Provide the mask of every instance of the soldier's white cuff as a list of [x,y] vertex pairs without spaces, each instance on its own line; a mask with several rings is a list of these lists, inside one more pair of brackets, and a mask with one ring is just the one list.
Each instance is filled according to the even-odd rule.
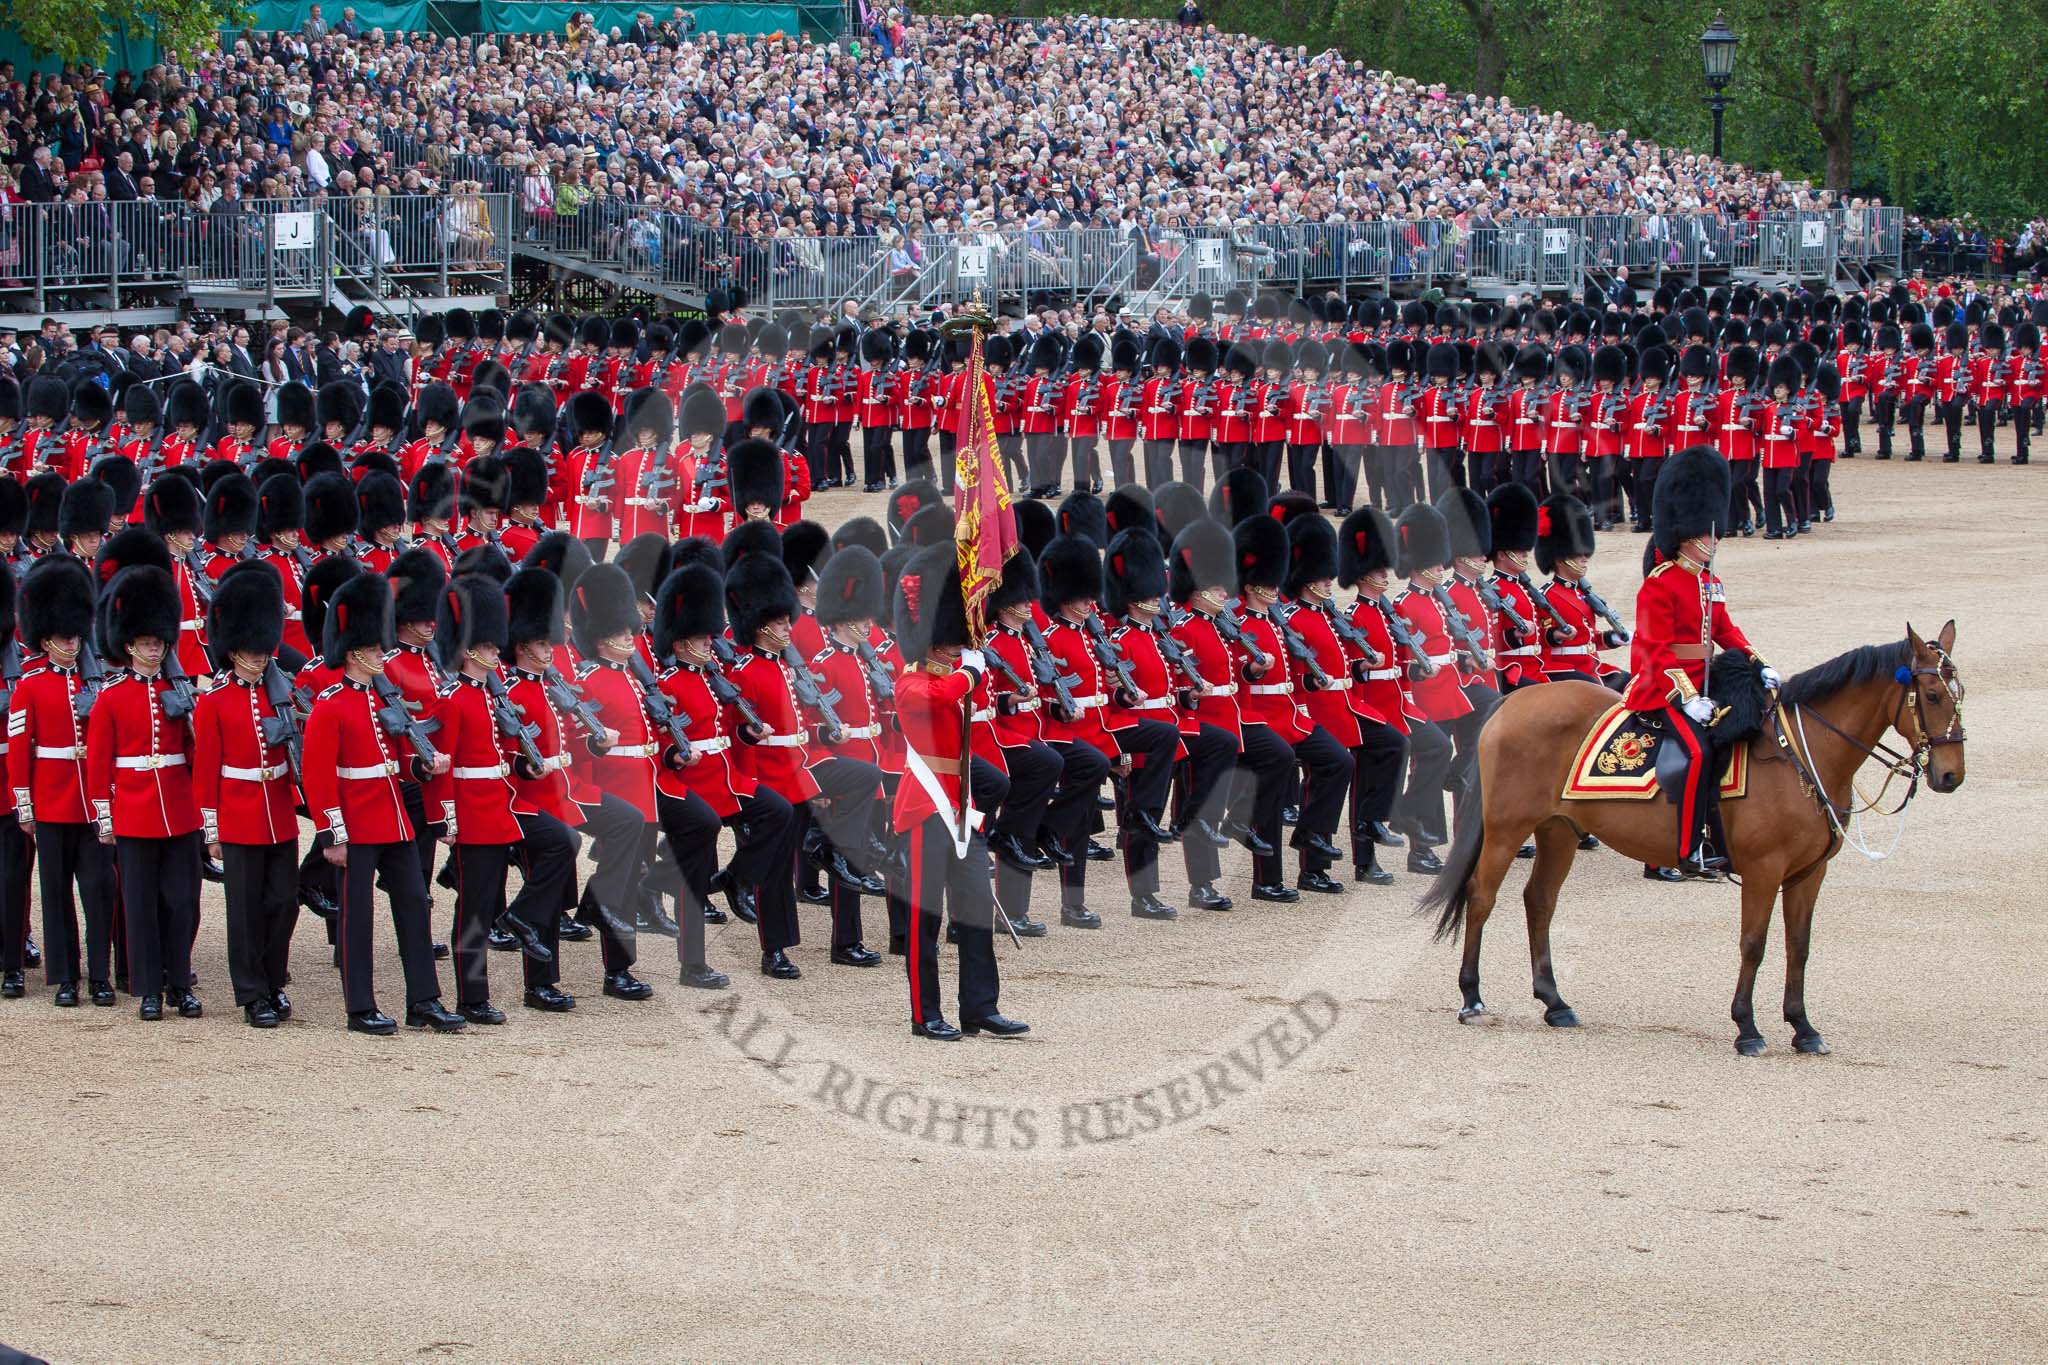
[[203,829],[203,841],[208,844],[220,843],[218,823],[218,815],[217,810],[202,808],[201,812]]
[[348,844],[348,835],[343,820],[341,808],[329,808],[323,812],[332,843],[336,845]]
[[93,804],[96,811],[98,831],[101,837],[110,837],[113,832],[113,825],[110,802],[106,800],[95,800]]
[[27,788],[14,788],[14,797],[19,820],[26,822],[33,822],[33,812],[31,796],[31,790]]

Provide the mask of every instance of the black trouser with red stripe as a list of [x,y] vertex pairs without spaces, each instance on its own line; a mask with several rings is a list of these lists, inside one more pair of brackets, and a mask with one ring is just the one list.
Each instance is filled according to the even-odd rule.
[[1248,721],[1242,726],[1239,765],[1233,781],[1232,817],[1246,825],[1275,849],[1274,854],[1253,856],[1253,881],[1262,885],[1277,882],[1281,876],[1279,855],[1281,818],[1288,778],[1296,772],[1296,760],[1293,748],[1267,725]]
[[677,948],[681,966],[705,966],[705,952],[703,907],[709,896],[709,882],[716,869],[720,817],[706,800],[694,792],[687,791],[680,797],[658,792],[656,801],[659,829],[666,838],[681,875],[682,889],[678,897],[676,920],[679,929]]
[[[857,759],[834,756],[808,769],[821,791],[794,811],[795,837],[791,848],[801,849],[806,832],[814,823],[853,867],[864,874],[877,871],[867,850],[867,835],[882,775],[876,764]],[[862,942],[861,893],[828,876],[833,918],[833,947],[849,947]]]
[[[1036,740],[1002,750],[1007,771],[1007,792],[998,806],[985,795],[983,768],[972,769],[977,807],[997,810],[988,833],[1014,836],[1028,849],[1034,845],[1064,766],[1061,756],[1042,740]],[[998,900],[1013,921],[1028,916],[1031,872],[997,859],[995,866]]]
[[200,883],[201,835],[197,831],[166,838],[116,836],[115,851],[120,873],[130,964],[131,994],[146,996],[187,989],[192,981],[191,950]]
[[[34,831],[42,917],[45,980],[51,986],[74,985],[80,980],[81,949],[77,909],[82,908],[84,916],[84,957],[89,983],[112,981],[110,961],[115,904],[113,851],[97,842],[97,824],[36,821]],[[75,883],[78,902],[72,898]]]
[[903,444],[904,474],[906,481],[934,479],[930,439],[932,429],[927,426],[899,428]]
[[1212,724],[1203,723],[1197,733],[1181,735],[1189,757],[1182,771],[1180,823],[1183,828],[1182,852],[1190,886],[1213,883],[1220,874],[1219,850],[1208,840],[1190,827],[1197,817],[1213,827],[1221,822],[1229,795],[1229,776],[1239,756],[1239,735]]
[[1084,905],[1086,865],[1085,850],[1090,818],[1096,813],[1095,801],[1111,765],[1101,750],[1085,740],[1071,740],[1048,745],[1062,760],[1062,772],[1058,788],[1046,810],[1043,825],[1072,853],[1072,861],[1060,867],[1061,903],[1065,908]]
[[862,430],[863,482],[870,485],[880,484],[893,475],[894,458],[892,446],[893,428],[886,426],[864,426]]
[[944,815],[934,813],[909,830],[909,896],[912,936],[906,956],[912,1023],[943,1018],[937,956],[943,917],[949,914],[957,932],[959,955],[958,1004],[962,1018],[983,1018],[997,1013],[1000,983],[992,936],[993,911],[990,858],[985,838],[977,831],[970,839],[964,858],[958,855]]
[[[1306,846],[1310,835],[1320,835],[1332,842],[1342,816],[1344,802],[1355,776],[1351,751],[1319,725],[1291,748],[1303,774],[1299,816],[1289,845],[1299,852],[1302,871],[1324,870],[1331,864],[1329,857]],[[1277,878],[1278,858],[1271,859]]]
[[1350,509],[1356,499],[1360,467],[1366,451],[1362,445],[1348,443],[1340,446],[1325,444],[1322,456],[1325,499],[1336,509]]
[[1165,807],[1170,791],[1179,736],[1176,727],[1164,721],[1148,720],[1112,732],[1122,753],[1133,758],[1132,772],[1122,785],[1122,804],[1117,815],[1127,877],[1133,898],[1157,893],[1159,885],[1157,865],[1158,840],[1135,819],[1136,812],[1146,812],[1155,823],[1163,823]]
[[0,816],[0,971],[10,973],[23,971],[25,946],[29,936],[28,843],[20,829],[17,814],[10,812]]
[[523,871],[522,891],[512,900],[507,912],[531,927],[554,952],[553,960],[542,963],[522,955],[526,988],[557,984],[560,979],[559,931],[562,907],[573,902],[573,886],[577,854],[581,845],[581,834],[552,814],[515,814],[522,836],[514,851]]
[[230,979],[238,1007],[281,992],[287,984],[290,940],[297,920],[297,845],[295,840],[262,844],[222,843],[223,890],[226,907],[227,955]]
[[1353,765],[1351,784],[1351,847],[1354,867],[1368,867],[1375,862],[1374,845],[1368,826],[1375,822],[1387,822],[1391,817],[1409,747],[1407,737],[1394,726],[1360,719],[1361,744],[1350,748]]
[[439,998],[441,992],[433,956],[429,908],[416,850],[410,840],[383,843],[351,843],[344,845],[348,861],[341,879],[341,924],[339,954],[346,1010],[351,1015],[378,1008],[374,988],[372,932],[375,910],[375,892],[381,884],[389,904],[405,978],[408,1005]]
[[1398,803],[1404,828],[1413,843],[1423,846],[1441,845],[1447,841],[1443,807],[1443,791],[1455,751],[1452,739],[1438,722],[1411,719],[1408,739],[1409,763],[1407,777]]
[[[597,804],[579,804],[585,819],[585,830],[594,841],[593,857],[597,865],[586,888],[590,896],[613,913],[608,917],[594,917],[602,944],[604,969],[608,974],[629,969],[637,961],[634,906],[628,894],[636,888],[640,869],[650,858],[658,830],[631,801],[612,793],[605,793]],[[615,934],[610,924],[614,919],[624,926],[624,935]]]
[[486,1003],[489,997],[487,936],[505,910],[507,874],[515,844],[458,843],[454,849],[457,891],[450,943],[458,1005]]

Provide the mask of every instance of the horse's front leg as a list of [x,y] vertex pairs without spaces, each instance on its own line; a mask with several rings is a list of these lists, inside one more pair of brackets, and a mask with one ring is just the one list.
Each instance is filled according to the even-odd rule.
[[1765,876],[1759,871],[1746,871],[1742,887],[1742,922],[1740,942],[1740,969],[1730,1014],[1738,1029],[1735,1049],[1743,1056],[1758,1056],[1766,1050],[1766,1040],[1756,1026],[1753,1008],[1753,991],[1756,977],[1767,943],[1770,920],[1780,883],[1775,875]]
[[1784,912],[1786,931],[1786,971],[1784,1019],[1793,1026],[1795,1050],[1802,1053],[1825,1054],[1831,1051],[1823,1036],[1809,1021],[1804,1002],[1804,976],[1809,952],[1812,920],[1827,864],[1823,863],[1802,879],[1786,886],[1784,890]]

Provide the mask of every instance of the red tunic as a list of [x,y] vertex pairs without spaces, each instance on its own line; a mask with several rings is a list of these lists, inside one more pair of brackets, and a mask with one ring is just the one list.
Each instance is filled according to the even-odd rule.
[[[908,670],[899,683],[897,693],[898,717],[909,746],[924,758],[952,813],[959,809],[961,770],[964,764],[968,738],[962,712],[976,681],[974,670],[958,669],[935,675],[928,666]],[[900,833],[913,829],[939,810],[922,781],[908,776],[898,785],[892,813],[893,828]]]
[[540,727],[534,743],[547,763],[547,771],[538,778],[525,776],[516,767],[510,777],[515,793],[512,809],[515,815],[548,814],[573,827],[585,821],[577,802],[579,796],[594,803],[598,795],[587,789],[578,791],[572,783],[569,724],[549,699],[543,676],[514,668],[507,675],[508,696],[524,721]]
[[749,647],[728,676],[770,733],[750,743],[743,738],[737,756],[741,772],[793,802],[807,801],[821,790],[807,769],[815,760],[808,748],[809,737],[797,707],[787,665],[780,655]]
[[1668,673],[1680,670],[1696,693],[1705,692],[1709,660],[1714,646],[1753,655],[1755,651],[1728,614],[1722,581],[1712,572],[1681,558],[1659,564],[1645,579],[1636,599],[1635,628],[1631,643],[1631,680],[1623,701],[1632,711],[1660,711],[1681,700],[1681,691]]
[[305,799],[317,831],[333,831],[335,842],[389,843],[410,841],[414,833],[405,813],[399,781],[407,766],[376,719],[377,699],[369,686],[346,678],[321,694],[314,704],[305,729],[303,749]]
[[577,688],[598,708],[602,722],[620,734],[620,741],[602,755],[593,754],[586,745],[572,749],[572,762],[580,792],[585,785],[594,790],[590,797],[578,796],[588,804],[596,804],[595,794],[616,795],[629,802],[648,820],[656,819],[655,778],[665,739],[654,734],[647,719],[642,688],[626,666],[601,661],[583,663],[576,671]]
[[1246,664],[1242,715],[1244,724],[1263,724],[1290,745],[1298,743],[1309,735],[1313,728],[1288,671],[1286,653],[1270,620],[1262,613],[1246,612],[1241,629],[1246,640],[1260,651],[1270,663],[1264,675],[1253,678]]
[[47,663],[25,670],[13,689],[7,714],[9,787],[16,807],[24,819],[56,824],[82,824],[91,821],[85,782],[85,726],[76,719],[75,704],[81,681],[76,668],[61,669]]
[[262,726],[277,713],[262,684],[249,684],[229,669],[219,682],[200,697],[194,711],[193,789],[203,820],[214,841],[248,846],[295,842],[299,832],[294,807],[296,799],[285,746],[265,744]]
[[1212,725],[1236,736],[1240,736],[1242,720],[1238,698],[1239,685],[1234,648],[1226,642],[1216,628],[1212,617],[1190,610],[1180,623],[1169,631],[1181,645],[1209,690],[1195,697],[1192,718],[1197,725]]
[[1316,689],[1310,678],[1306,663],[1288,654],[1288,671],[1310,720],[1333,736],[1348,749],[1360,745],[1362,738],[1357,711],[1361,704],[1350,682],[1350,662],[1327,618],[1311,607],[1297,607],[1288,615],[1287,624],[1313,655],[1315,663],[1332,686]]
[[116,837],[165,838],[187,834],[200,828],[199,809],[194,797],[191,765],[193,741],[189,722],[171,720],[163,715],[162,698],[172,685],[160,677],[146,678],[124,670],[104,687],[93,708],[87,731],[86,789],[96,814],[104,820],[110,815]]
[[433,738],[437,749],[452,760],[449,772],[430,778],[423,794],[429,814],[445,817],[453,806],[455,841],[458,845],[497,845],[517,843],[522,836],[513,814],[516,791],[511,781],[512,759],[519,751],[515,743],[503,738],[494,718],[484,681],[463,675],[444,687],[436,714],[440,725]]
[[1582,676],[1596,681],[1621,670],[1599,658],[1602,641],[1595,613],[1580,582],[1553,578],[1543,589],[1544,596],[1567,626],[1555,642],[1549,636],[1555,625],[1546,628],[1543,661],[1544,672],[1553,680]]
[[990,722],[999,747],[1021,747],[1044,736],[1043,698],[1034,690],[1027,643],[1021,633],[999,625],[983,645],[984,654],[998,655],[1023,684],[1025,691],[1018,692],[1008,673],[992,663],[983,688],[1012,697],[1007,706],[998,706]]
[[758,784],[738,767],[734,750],[737,718],[717,703],[704,673],[692,665],[670,668],[659,675],[659,686],[675,712],[687,720],[686,729],[695,759],[679,770],[663,766],[655,782],[660,793],[677,799],[692,792],[704,800],[722,820],[737,814],[742,800],[754,796]]
[[[1432,596],[1411,587],[1395,595],[1392,606],[1408,625],[1421,648],[1421,655],[1437,666],[1435,672],[1427,678],[1411,679],[1409,689],[1416,707],[1424,718],[1434,721],[1454,720],[1471,713],[1472,707],[1462,690],[1456,669],[1457,655],[1443,609]],[[1413,663],[1419,661],[1403,649],[1404,662]]]

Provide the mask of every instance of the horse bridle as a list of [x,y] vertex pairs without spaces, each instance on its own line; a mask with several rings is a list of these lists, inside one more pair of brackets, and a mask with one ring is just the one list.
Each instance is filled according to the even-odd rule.
[[[1905,796],[1894,810],[1879,814],[1899,815],[1917,793],[1918,784],[1933,750],[1939,746],[1964,743],[1967,735],[1962,722],[1963,683],[1951,657],[1938,645],[1928,644],[1937,661],[1933,667],[1900,666],[1894,676],[1902,688],[1889,725],[1904,736],[1903,719],[1910,708],[1916,738],[1910,753],[1901,753],[1880,739],[1868,746],[1845,732],[1818,712],[1793,703],[1793,723],[1800,736],[1799,750],[1811,755],[1802,727],[1808,714],[1868,760],[1875,760],[1888,774],[1883,788],[1858,811],[1852,806],[1835,804],[1808,762],[1787,741],[1783,710],[1780,706],[1779,742],[1810,792],[1820,800],[1839,833],[1843,817],[1876,810],[1894,778],[1907,781]],[[1939,735],[1929,734],[1917,682],[1922,677],[1932,677],[1948,691],[1956,709],[1948,729]]]

